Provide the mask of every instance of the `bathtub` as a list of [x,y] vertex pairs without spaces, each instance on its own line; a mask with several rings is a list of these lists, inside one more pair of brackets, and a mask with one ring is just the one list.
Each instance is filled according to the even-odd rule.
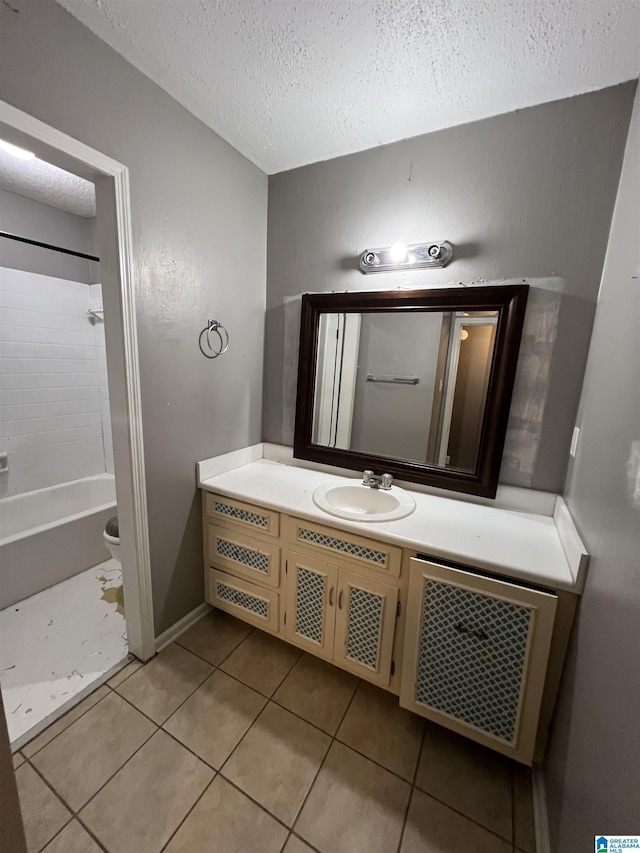
[[102,536],[107,519],[116,513],[115,478],[110,474],[102,474],[7,498],[0,499],[0,610],[110,558]]

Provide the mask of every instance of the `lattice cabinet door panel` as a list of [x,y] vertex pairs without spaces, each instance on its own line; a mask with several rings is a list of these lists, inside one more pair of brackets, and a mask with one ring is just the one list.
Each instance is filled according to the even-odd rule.
[[411,559],[407,618],[403,659],[400,705],[527,764],[532,762],[557,599],[554,594],[418,559]]
[[375,571],[391,577],[399,577],[403,551],[397,547],[314,523],[298,519],[291,519],[290,528],[290,539],[293,545],[317,550],[320,559],[332,558],[341,562]]
[[208,557],[211,564],[218,568],[260,584],[277,588],[280,582],[280,547],[270,540],[258,540],[247,536],[244,531],[208,524]]
[[207,599],[210,604],[256,626],[276,634],[279,630],[279,594],[273,590],[260,587],[245,580],[211,568],[208,574],[209,593]]
[[278,538],[280,529],[280,515],[276,511],[245,503],[237,500],[206,492],[205,497],[205,514],[219,523],[237,525],[243,528],[248,532],[252,532]]
[[372,682],[384,687],[389,685],[398,596],[398,591],[396,587],[377,582],[341,569],[338,578],[338,590],[334,652],[334,660],[343,667]]
[[331,660],[333,651],[338,570],[334,567],[299,554],[290,550],[287,562],[286,591],[286,613],[285,636],[291,642],[320,657]]

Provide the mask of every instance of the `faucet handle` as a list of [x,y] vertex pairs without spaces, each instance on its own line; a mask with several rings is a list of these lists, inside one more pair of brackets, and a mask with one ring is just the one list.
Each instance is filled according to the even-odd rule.
[[363,478],[362,483],[365,485],[370,485],[372,479],[375,473],[371,470],[365,470],[363,473]]
[[393,479],[393,475],[386,473],[381,476],[381,488],[384,490],[390,490]]

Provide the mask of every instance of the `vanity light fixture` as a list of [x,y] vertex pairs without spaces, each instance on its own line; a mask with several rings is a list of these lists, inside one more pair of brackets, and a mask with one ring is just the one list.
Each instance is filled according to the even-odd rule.
[[437,268],[444,268],[453,259],[453,250],[451,244],[446,241],[432,241],[425,243],[406,245],[400,242],[395,242],[392,246],[384,248],[367,249],[361,255],[359,261],[360,270],[364,273],[394,271],[406,269]]

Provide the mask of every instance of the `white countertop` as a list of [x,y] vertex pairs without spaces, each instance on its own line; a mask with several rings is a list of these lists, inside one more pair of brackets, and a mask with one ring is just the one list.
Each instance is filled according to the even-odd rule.
[[515,579],[556,589],[579,593],[578,582],[572,571],[553,517],[486,506],[412,491],[417,507],[409,517],[389,522],[367,523],[345,520],[326,514],[313,503],[312,494],[316,487],[328,481],[345,482],[345,477],[286,464],[263,458],[205,479],[200,483],[203,489],[340,529],[418,551],[427,555],[495,572]]

